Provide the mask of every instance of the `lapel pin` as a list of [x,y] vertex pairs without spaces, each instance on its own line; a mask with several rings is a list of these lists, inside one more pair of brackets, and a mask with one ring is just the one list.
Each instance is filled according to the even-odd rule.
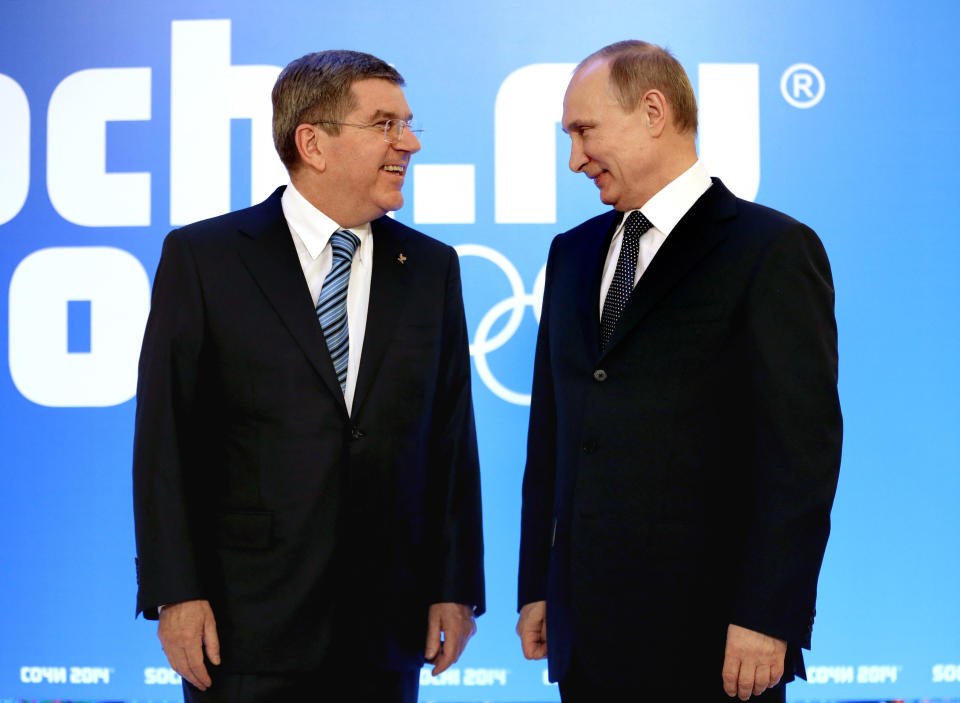
[[402,264],[406,263],[407,257],[401,252],[397,258],[397,261]]

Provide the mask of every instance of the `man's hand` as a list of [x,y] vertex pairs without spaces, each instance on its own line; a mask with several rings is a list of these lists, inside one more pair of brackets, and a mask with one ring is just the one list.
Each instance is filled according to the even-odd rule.
[[210,662],[215,665],[220,665],[219,643],[213,613],[208,600],[193,600],[164,606],[159,614],[158,636],[171,667],[197,688],[204,691],[213,683],[204,664],[203,647]]
[[546,601],[535,601],[524,605],[521,609],[516,629],[520,638],[524,656],[528,659],[544,659],[547,655],[546,620]]
[[428,628],[425,651],[425,661],[434,664],[431,674],[437,676],[458,660],[466,646],[467,642],[477,631],[472,607],[456,603],[445,602],[430,605],[428,616]]
[[730,697],[736,696],[744,702],[752,695],[759,695],[769,688],[778,685],[784,672],[784,664],[787,642],[782,640],[732,624],[728,628],[722,677],[725,692]]

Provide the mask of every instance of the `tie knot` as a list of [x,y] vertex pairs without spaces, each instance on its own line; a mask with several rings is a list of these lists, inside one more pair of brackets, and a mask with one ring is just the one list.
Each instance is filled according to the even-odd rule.
[[330,241],[334,259],[339,259],[352,260],[355,252],[360,243],[359,237],[349,230],[339,230],[331,235]]
[[629,214],[625,222],[624,231],[625,236],[636,237],[638,238],[647,231],[652,228],[652,224],[638,209]]

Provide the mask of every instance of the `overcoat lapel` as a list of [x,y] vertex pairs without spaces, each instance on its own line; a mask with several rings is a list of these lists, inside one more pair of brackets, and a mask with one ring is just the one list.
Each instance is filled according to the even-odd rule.
[[339,402],[344,414],[347,413],[343,396],[303,273],[280,202],[281,187],[263,204],[252,210],[250,222],[241,229],[242,235],[238,249],[242,261],[278,315],[319,375]]
[[713,178],[713,184],[689,210],[666,239],[635,287],[603,354],[609,353],[684,277],[694,266],[727,236],[728,228],[719,226],[720,221],[734,217],[736,213],[736,202],[734,197],[717,178]]
[[415,256],[407,257],[412,253],[404,250],[405,235],[388,217],[382,217],[370,223],[373,237],[373,264],[367,318],[361,359],[354,398],[352,416],[358,416],[374,382],[386,349],[393,336],[397,323],[403,316],[403,310],[407,296],[403,294],[408,288],[410,274],[419,264]]

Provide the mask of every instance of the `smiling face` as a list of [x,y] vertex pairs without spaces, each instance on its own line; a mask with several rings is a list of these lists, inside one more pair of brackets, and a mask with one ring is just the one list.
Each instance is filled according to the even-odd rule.
[[[601,201],[622,211],[639,208],[662,187],[657,139],[662,128],[659,124],[663,116],[656,114],[657,104],[650,105],[645,97],[633,112],[627,112],[619,105],[610,85],[608,63],[597,59],[583,67],[574,75],[565,94],[562,123],[571,140],[570,170],[587,174],[600,190]],[[652,97],[656,102],[656,91],[650,91]]]
[[399,85],[383,79],[364,79],[353,83],[351,88],[355,101],[355,108],[342,118],[342,122],[363,125],[377,125],[378,129],[342,125],[339,135],[328,135],[317,125],[315,136],[322,155],[322,184],[318,184],[316,206],[345,228],[361,225],[403,206],[402,188],[410,157],[422,148],[415,134],[406,129],[399,141],[390,144],[384,140],[383,125],[388,119],[410,120],[412,114]]

